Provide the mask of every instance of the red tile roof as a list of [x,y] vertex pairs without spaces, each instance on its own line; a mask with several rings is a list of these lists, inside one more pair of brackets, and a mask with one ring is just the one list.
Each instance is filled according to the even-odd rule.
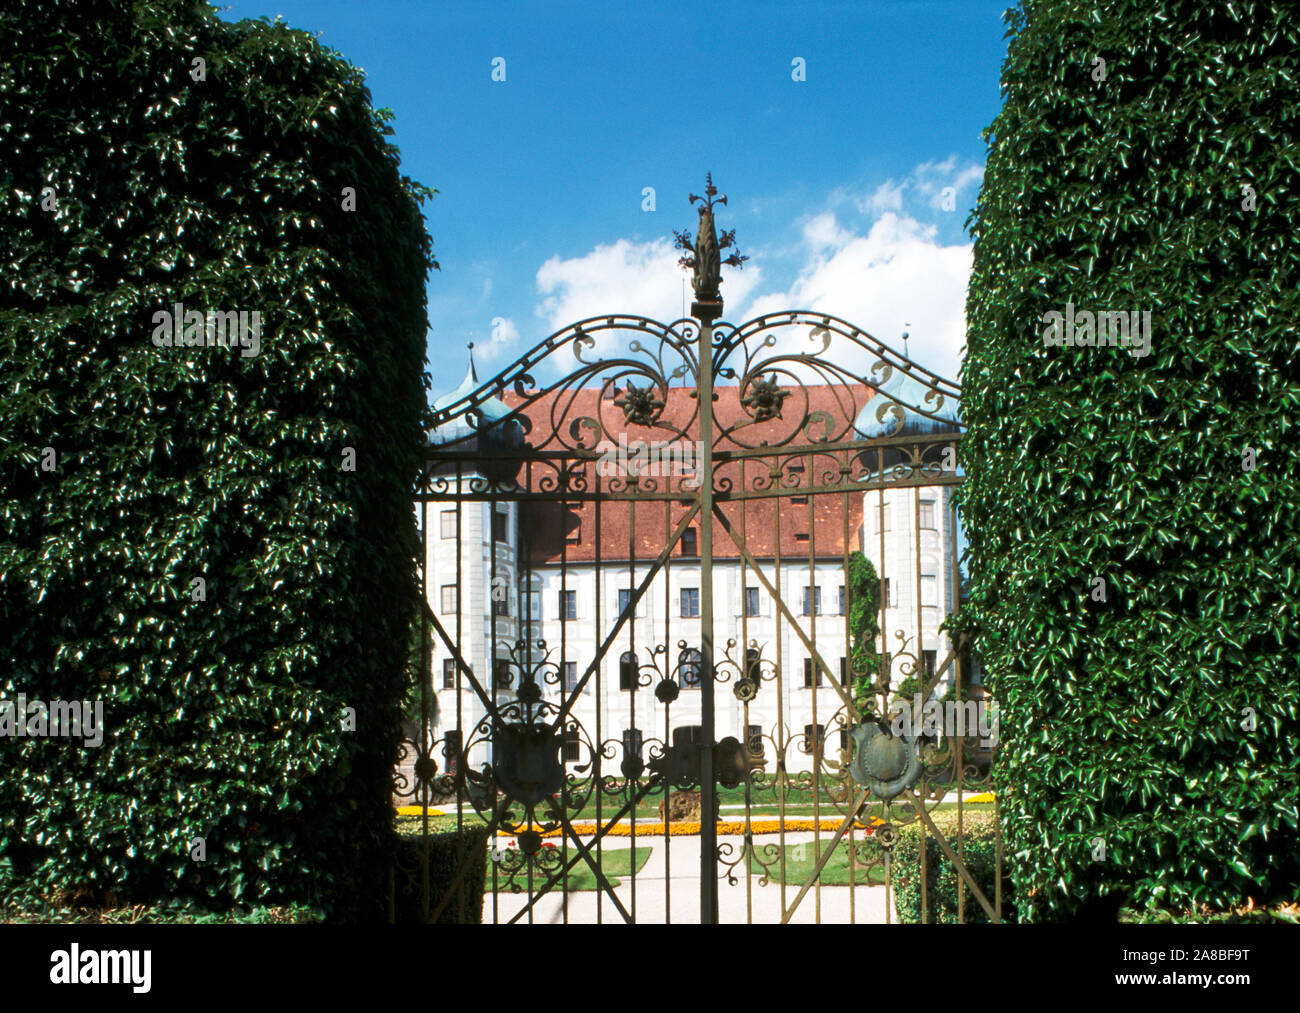
[[[838,483],[837,462],[822,454],[796,460],[786,453],[749,459],[744,465],[744,483],[738,462],[717,466],[714,498],[757,559],[775,557],[779,503],[780,551],[782,558],[807,559],[815,540],[816,556],[839,558],[844,551],[846,506],[848,550],[858,549],[863,497],[856,493],[822,493],[794,503],[799,487]],[[529,502],[520,506],[526,551],[534,564],[591,562],[597,556],[597,533],[602,562],[632,559],[648,562],[656,558],[677,522],[688,512],[690,493],[675,470],[671,479],[656,478],[655,488],[682,490],[682,498],[659,501]],[[684,431],[691,442],[698,440],[696,388],[671,387],[657,429],[625,424],[623,411],[594,387],[547,394],[521,410],[534,424],[527,441],[534,446],[556,446],[551,437],[580,416],[599,419],[614,446],[622,434],[629,445],[642,441],[680,442],[673,434]],[[839,437],[874,392],[862,384],[794,386],[784,404],[781,418],[737,428],[714,442],[719,454],[745,446],[761,446],[764,440],[784,441],[798,421],[819,410],[832,418],[831,438]],[[725,485],[729,477],[737,488],[751,489],[766,478],[774,461],[779,462],[788,485],[797,486],[785,496],[741,501],[729,498]],[[716,387],[715,423],[726,431],[752,418],[740,403],[738,386]],[[626,479],[598,475],[594,462],[577,466],[588,490],[624,488]],[[721,523],[713,525],[714,558],[739,558],[740,552]],[[544,475],[554,481],[555,470],[536,464],[521,469],[519,483],[540,488]],[[501,399],[512,409],[519,408],[528,398],[506,390]],[[825,424],[815,421],[808,429],[817,436],[824,434]],[[807,445],[814,440],[797,435],[790,445]],[[818,474],[829,469],[837,471],[827,484]],[[799,463],[813,470],[799,475],[791,466]],[[672,559],[683,560],[680,543]],[[587,434],[583,445],[592,446],[596,441]],[[845,438],[858,438],[851,429]]]

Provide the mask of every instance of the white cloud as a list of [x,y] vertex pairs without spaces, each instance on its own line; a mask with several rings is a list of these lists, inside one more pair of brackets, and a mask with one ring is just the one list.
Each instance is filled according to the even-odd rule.
[[864,214],[878,215],[886,211],[901,211],[903,190],[907,183],[897,184],[891,179],[880,185],[869,198],[857,200],[857,208]]
[[[957,380],[965,331],[964,306],[972,258],[971,244],[941,245],[935,239],[937,228],[888,211],[863,235],[843,233],[848,239],[829,255],[810,242],[808,262],[788,290],[756,295],[736,321],[793,308],[830,313],[858,326],[892,348],[902,352],[900,335],[910,323],[909,357],[948,379]],[[806,332],[785,332],[774,352],[805,352],[815,349]],[[830,355],[847,354],[847,346],[833,345]],[[843,364],[865,373],[868,362]]]
[[[760,291],[763,272],[753,260],[741,271],[724,268],[723,294],[727,304],[726,319],[738,323],[764,314],[794,309],[828,313],[848,321],[901,353],[903,329],[911,331],[907,354],[916,362],[949,379],[957,381],[965,335],[965,302],[973,250],[969,241],[945,246],[937,238],[939,229],[900,211],[906,193],[939,200],[944,186],[967,187],[983,174],[979,166],[959,166],[954,155],[942,162],[922,163],[903,182],[886,181],[869,197],[855,202],[875,219],[865,230],[841,223],[831,210],[816,214],[801,224],[801,242],[792,250],[779,250],[782,262],[792,254],[796,278],[785,289]],[[535,311],[550,333],[579,320],[611,313],[634,313],[669,323],[682,315],[683,278],[688,313],[690,301],[689,275],[677,263],[681,253],[666,239],[641,244],[622,239],[573,258],[552,257],[539,268],[536,279],[540,300]],[[775,332],[777,344],[761,351],[761,356],[816,351],[807,330]],[[861,350],[847,344],[833,345],[829,355],[862,376],[871,364]],[[594,354],[607,354],[626,345],[631,335],[607,332]],[[572,369],[573,358],[552,359],[557,369]]]
[[[682,253],[666,240],[637,243],[623,238],[612,244],[602,245],[577,258],[550,257],[538,270],[536,280],[542,300],[536,309],[550,333],[585,318],[613,313],[636,314],[667,323],[681,318],[684,280],[687,315],[691,302],[690,274],[677,263]],[[722,293],[728,305],[741,303],[757,285],[760,274],[749,262],[741,272],[724,266]],[[607,332],[610,343],[625,341],[631,336]]]
[[803,230],[805,240],[815,253],[819,254],[841,248],[854,238],[839,226],[833,213],[825,212],[814,217],[805,224]]
[[519,340],[520,334],[518,327],[512,319],[498,316],[492,319],[487,342],[475,342],[475,350],[484,362],[488,362],[507,357]]
[[856,198],[855,205],[861,213],[875,217],[890,211],[903,213],[905,195],[915,194],[925,206],[933,210],[940,210],[943,206],[945,189],[951,187],[959,209],[968,199],[963,194],[979,184],[983,176],[983,167],[972,162],[960,167],[954,154],[943,160],[919,163],[901,183],[896,183],[892,178],[878,186],[870,196]]

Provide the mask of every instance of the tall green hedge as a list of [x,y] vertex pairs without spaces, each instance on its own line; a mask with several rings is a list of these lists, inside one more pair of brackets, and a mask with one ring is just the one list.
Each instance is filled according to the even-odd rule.
[[[425,400],[425,281],[433,259],[418,204],[430,191],[405,178],[359,71],[310,36],[277,23],[220,21],[206,4],[174,0],[8,0],[0,14],[0,297],[0,697],[103,701],[106,733],[98,749],[64,738],[0,738],[0,861],[12,861],[15,887],[37,895],[184,900],[208,908],[304,901],[344,917],[382,917],[393,838],[390,798],[406,638],[418,599],[411,500]],[[179,303],[188,309],[261,311],[260,349],[154,345],[158,313]],[[191,860],[191,841],[203,839],[207,861]],[[355,188],[355,211],[346,210],[344,187]]]
[[[1300,471],[1300,359],[1297,345],[1300,197],[1300,21],[1285,3],[1187,0],[1027,0],[1010,13],[1003,108],[989,129],[986,175],[971,222],[975,239],[963,384],[965,488],[961,494],[981,651],[1002,710],[998,789],[1006,824],[1006,846],[1024,919],[1042,921],[1114,910],[1118,904],[1186,906],[1292,893],[1296,890],[1297,663],[1300,658],[1300,519],[1294,486]],[[1119,347],[1044,347],[1044,314],[1077,309],[1152,311],[1150,354]]]

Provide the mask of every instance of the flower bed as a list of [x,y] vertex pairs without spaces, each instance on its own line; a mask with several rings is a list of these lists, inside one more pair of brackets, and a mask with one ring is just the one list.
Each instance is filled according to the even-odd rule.
[[[841,825],[842,819],[823,819],[819,822],[809,818],[796,818],[783,821],[776,819],[757,819],[750,822],[749,831],[755,835],[785,832],[806,832],[811,831],[836,832]],[[698,821],[673,821],[669,826],[669,836],[691,836],[699,834],[701,825]],[[716,823],[718,835],[743,835],[746,831],[746,823],[742,820],[723,820]],[[664,836],[664,824],[658,821],[650,822],[635,823],[635,836]],[[629,821],[622,821],[607,830],[606,837],[633,837],[633,824]],[[600,825],[593,821],[573,823],[573,831],[581,836],[599,833]],[[855,821],[854,826],[860,832],[870,834],[874,826],[884,822],[876,818],[870,826]],[[545,831],[535,825],[536,830],[544,837],[562,835],[561,827]]]

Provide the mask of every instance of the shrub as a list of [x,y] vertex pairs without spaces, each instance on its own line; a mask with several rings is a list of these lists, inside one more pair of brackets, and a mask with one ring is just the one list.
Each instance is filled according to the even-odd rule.
[[[462,923],[481,924],[486,879],[488,830],[482,826],[466,826],[461,834],[454,830],[428,835],[430,917],[436,911],[443,896],[453,893],[435,924],[458,924]],[[419,832],[405,832],[400,835],[394,877],[394,921],[398,924],[413,924],[423,922],[420,872],[422,841]],[[464,877],[456,878],[464,855],[469,855],[470,863]]]
[[[996,786],[1004,817],[1008,858],[1026,921],[1058,920],[1130,904],[1229,907],[1244,898],[1288,895],[1297,880],[1296,723],[1300,700],[1300,514],[1295,509],[1294,478],[1300,471],[1300,361],[1295,344],[1300,256],[1293,229],[1300,216],[1300,77],[1294,72],[1300,25],[1284,5],[1248,0],[1228,5],[1186,0],[1123,0],[1104,7],[1082,0],[1027,0],[1009,14],[1010,45],[1003,71],[1004,107],[988,131],[987,171],[971,224],[975,239],[962,400],[968,431],[959,452],[968,477],[961,493],[979,648],[1003,717]],[[1151,310],[1153,334],[1148,356],[1122,347],[1043,347],[1044,314],[1089,310]]]
[[[418,201],[430,192],[403,177],[360,73],[307,34],[265,22],[222,23],[211,8],[183,0],[12,2],[0,13],[0,128],[8,138],[0,201],[0,387],[0,658],[0,697],[103,701],[106,736],[98,749],[55,738],[8,740],[0,796],[0,852],[29,896],[119,894],[125,902],[192,902],[208,909],[307,902],[337,917],[383,917],[392,844],[390,800],[406,639],[418,600],[410,491],[418,471],[424,401],[425,281],[432,261]],[[158,315],[179,303],[191,311],[261,311],[260,348],[157,347]],[[205,840],[206,862],[189,859],[194,838]],[[344,209],[343,187],[356,188],[356,213]],[[355,731],[343,727],[346,707],[355,708]],[[58,464],[42,471],[47,446]]]
[[[902,826],[894,850],[892,881],[898,920],[903,923],[919,923],[921,919],[921,830],[918,822]],[[967,870],[991,904],[995,904],[997,830],[993,813],[968,811],[963,813],[961,851]],[[928,923],[958,923],[958,871],[942,850],[934,836],[926,831],[926,909]],[[956,811],[945,811],[932,814],[932,818],[954,851],[958,850]],[[964,924],[986,923],[991,920],[967,886],[964,901]],[[1010,884],[1004,863],[1003,901],[1003,922],[1015,921],[1015,907],[1010,901]]]

